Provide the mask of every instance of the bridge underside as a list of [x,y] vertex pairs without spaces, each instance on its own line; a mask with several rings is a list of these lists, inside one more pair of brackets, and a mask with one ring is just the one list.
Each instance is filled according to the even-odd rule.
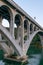
[[[23,15],[19,11],[14,8],[14,9],[11,7],[11,5],[10,6],[4,3],[4,4],[0,4],[0,44],[5,53],[6,52],[8,55],[11,55],[14,54],[16,52],[16,53],[18,56],[26,56],[27,51],[29,48],[31,43],[34,37],[36,34],[39,34],[40,35],[41,43],[43,47],[43,41],[42,40],[43,40],[43,29],[32,18],[29,18],[24,15]],[[3,19],[6,19],[8,22],[9,23],[9,28],[8,29],[2,25],[2,21]],[[4,40],[7,40],[7,44],[6,41],[3,41],[3,37],[4,37]],[[1,0],[0,3],[3,3]],[[17,26],[15,27],[15,25]],[[8,29],[10,29],[8,30]],[[33,22],[34,21],[34,22]]]
[[[4,46],[6,46],[6,48],[4,49],[7,52],[7,48],[9,49],[8,54],[13,54],[14,53],[14,51],[12,51],[12,50],[16,50],[15,52],[19,55],[20,55],[20,51],[18,51],[15,49],[15,45],[12,42],[13,41],[15,42],[14,40],[11,40],[12,38],[8,36],[10,35],[9,32],[8,35],[6,33],[8,32],[6,29],[5,30],[3,30],[5,28],[2,25],[0,25],[0,31],[2,35],[8,40],[12,47],[14,47],[12,50],[10,50],[9,45],[6,46],[6,43],[4,43],[4,41],[3,42],[0,42],[0,44],[3,47],[3,44],[4,44]],[[29,40],[26,41],[26,43],[24,44],[25,49],[24,52],[26,56],[27,50],[29,49],[30,45],[35,35],[38,34],[40,35],[40,37],[43,35],[43,32],[39,31],[34,32],[35,33],[30,35],[30,37]],[[7,32],[4,32],[4,31],[7,31]],[[43,46],[43,43],[42,43],[42,46]],[[11,51],[13,52],[11,53]],[[22,51],[22,48],[21,51]],[[31,38],[33,38],[31,39]],[[41,40],[41,41],[43,41]],[[1,43],[3,43],[1,44]],[[25,46],[25,45],[27,45]],[[21,56],[23,56],[21,55]],[[11,38],[11,39],[10,39]],[[16,40],[17,41],[17,40]],[[14,45],[14,46],[13,46]],[[17,45],[18,46],[18,45]],[[8,46],[8,47],[7,46]],[[6,49],[6,50],[5,49]],[[10,51],[10,52],[9,51]],[[23,53],[23,52],[22,52]]]

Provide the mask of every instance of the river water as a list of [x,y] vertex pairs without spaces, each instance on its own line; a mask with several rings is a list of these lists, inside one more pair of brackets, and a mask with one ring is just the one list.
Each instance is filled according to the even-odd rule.
[[[32,53],[31,58],[28,59],[28,63],[26,64],[21,63],[21,64],[16,62],[16,64],[14,61],[14,63],[10,61],[11,62],[3,61],[3,59],[0,60],[0,65],[43,65],[43,63],[39,63],[41,62],[41,54],[33,54]],[[42,60],[42,62],[43,62],[43,61]]]

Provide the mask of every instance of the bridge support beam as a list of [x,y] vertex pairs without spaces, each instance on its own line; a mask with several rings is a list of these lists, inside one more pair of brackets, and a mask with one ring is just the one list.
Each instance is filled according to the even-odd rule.
[[14,14],[10,21],[10,32],[13,37],[14,37]]
[[34,31],[34,27],[35,27],[33,23],[33,33]]
[[21,27],[21,48],[22,46],[23,56],[24,54],[24,18],[22,16]]
[[32,30],[32,34],[34,31],[34,25],[32,24],[33,25]]
[[[0,16],[0,25],[2,25],[2,16]],[[2,39],[1,34],[0,32],[0,41]]]
[[28,20],[27,29],[27,39],[29,39],[30,35],[30,22]]
[[17,28],[17,39],[19,39],[19,31],[20,33],[19,29],[19,25]]
[[23,49],[24,39],[24,22],[22,20],[21,25],[21,45]]

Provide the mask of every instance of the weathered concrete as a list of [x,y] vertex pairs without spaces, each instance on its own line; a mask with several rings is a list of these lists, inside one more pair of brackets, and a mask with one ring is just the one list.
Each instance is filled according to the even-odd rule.
[[[0,40],[3,40],[1,39],[1,34],[4,35],[4,36],[8,40],[8,42],[10,42],[8,46],[6,45],[6,43],[4,43],[4,41],[0,43],[3,43],[3,44],[0,44],[2,46],[2,48],[4,48],[4,49],[7,53],[11,54],[15,52],[17,53],[17,55],[22,56],[22,57],[25,55],[26,55],[28,49],[32,41],[33,38],[34,38],[35,35],[39,32],[43,32],[43,30],[42,27],[31,17],[14,2],[12,0],[6,0],[5,2],[4,0],[0,0]],[[10,30],[9,31],[5,28],[2,26],[2,20],[3,18],[8,19],[9,22],[9,28]],[[25,31],[25,29],[24,29],[24,20],[28,20],[26,21],[27,22],[27,24],[25,23],[25,27],[27,26],[26,31]],[[14,28],[14,23],[16,24],[17,27],[17,30],[15,31],[15,28]],[[15,33],[14,32],[17,32],[17,39],[15,39]],[[16,15],[19,15],[17,17],[16,23],[15,23]],[[26,40],[24,40],[25,35],[27,37]],[[34,27],[36,27],[36,29],[34,30]],[[32,24],[32,27],[29,26]],[[30,28],[33,30],[30,30]],[[4,13],[3,15],[2,13]],[[11,47],[9,48],[9,46]],[[42,41],[42,38],[41,38]],[[2,7],[2,6],[4,6]],[[8,10],[8,12],[7,11]],[[12,50],[10,51],[10,50]],[[9,3],[9,4],[8,3]],[[7,13],[6,12],[7,12]],[[20,28],[19,28],[20,27]],[[25,32],[24,32],[25,31]],[[25,43],[24,43],[25,42]],[[43,42],[42,42],[43,43]],[[4,45],[3,45],[4,44]],[[10,51],[10,52],[9,52]],[[12,52],[11,51],[12,51]],[[11,53],[10,53],[11,52]]]
[[0,41],[0,45],[3,51],[9,55],[13,54],[11,53],[12,51],[11,50],[5,42],[5,40],[1,40],[3,41]]
[[[34,34],[32,33],[29,38],[25,43],[24,45],[25,49],[25,54],[26,54],[32,41],[35,35],[39,32],[43,32],[43,31],[39,30],[37,31],[35,31]],[[43,43],[42,42],[42,44],[43,44]]]
[[15,50],[15,51],[17,54],[22,56],[22,51],[20,47],[17,43],[17,41],[12,37],[14,36],[10,36],[12,35],[1,25],[0,24],[0,29],[1,33],[5,35],[7,39],[11,42],[11,44]]

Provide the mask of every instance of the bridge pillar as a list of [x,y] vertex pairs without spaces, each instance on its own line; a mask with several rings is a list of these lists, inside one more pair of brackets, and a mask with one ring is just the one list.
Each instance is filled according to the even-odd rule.
[[14,14],[10,21],[10,32],[13,37],[14,37]]
[[2,16],[0,16],[0,26],[2,23]]
[[33,31],[34,33],[34,29],[35,25],[33,23]]
[[17,39],[19,39],[19,31],[20,33],[19,29],[19,25],[17,28]]
[[17,36],[18,40],[20,39],[21,35],[21,26],[18,27],[18,32]]
[[32,34],[34,30],[33,27],[33,22],[32,24],[30,20],[30,34]]
[[27,39],[29,39],[30,33],[30,22],[28,20],[27,29]]
[[[0,25],[2,25],[2,16],[0,16]],[[2,37],[1,36],[1,32],[0,35],[0,41]]]
[[37,26],[36,29],[37,30],[39,30]]
[[33,25],[32,30],[32,34],[34,31],[34,25],[32,24]]
[[21,43],[22,51],[25,51],[23,50],[24,48],[24,17],[22,17],[21,26]]

